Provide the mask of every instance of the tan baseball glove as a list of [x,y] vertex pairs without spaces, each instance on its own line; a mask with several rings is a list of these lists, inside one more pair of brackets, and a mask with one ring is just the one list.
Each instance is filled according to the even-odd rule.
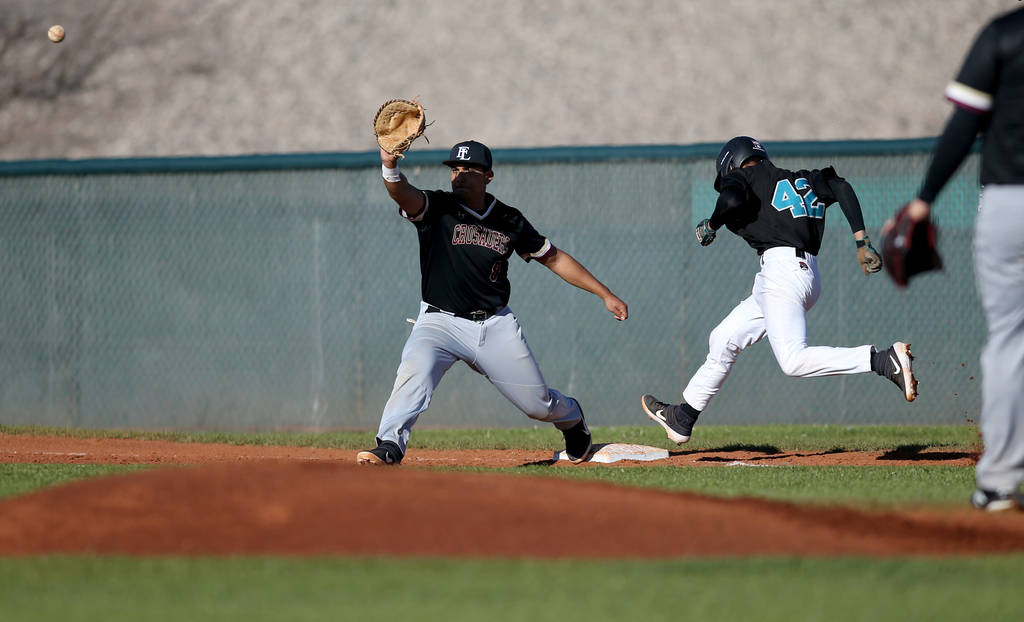
[[403,152],[409,148],[415,139],[423,135],[427,125],[424,109],[416,100],[392,99],[384,103],[376,113],[373,124],[377,141],[381,148],[390,153],[399,157],[404,157]]

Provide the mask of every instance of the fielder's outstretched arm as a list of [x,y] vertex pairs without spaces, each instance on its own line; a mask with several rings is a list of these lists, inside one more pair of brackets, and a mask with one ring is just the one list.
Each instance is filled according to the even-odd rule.
[[[407,216],[415,217],[423,210],[425,203],[425,196],[422,191],[410,184],[405,176],[398,169],[398,158],[381,148],[380,153],[383,168],[391,170],[395,172],[390,174],[384,169],[386,187],[390,196]],[[388,179],[389,175],[394,181]]]
[[568,283],[595,295],[603,300],[608,311],[612,313],[617,320],[624,320],[628,318],[628,305],[616,296],[573,257],[569,254],[556,248],[552,254],[538,260],[544,265]]

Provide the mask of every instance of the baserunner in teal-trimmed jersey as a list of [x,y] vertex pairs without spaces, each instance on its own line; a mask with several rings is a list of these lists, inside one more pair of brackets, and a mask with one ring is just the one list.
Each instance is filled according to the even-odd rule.
[[865,373],[873,371],[897,384],[908,402],[916,398],[918,384],[913,372],[910,344],[899,341],[880,351],[869,345],[850,347],[808,346],[806,314],[816,304],[822,289],[817,257],[825,227],[825,209],[838,201],[850,225],[856,245],[858,262],[865,274],[878,272],[883,267],[867,236],[859,201],[851,185],[831,168],[790,171],[773,165],[762,143],[748,136],[737,136],[723,146],[716,161],[715,189],[720,193],[711,217],[696,225],[696,238],[703,247],[713,243],[717,229],[724,226],[741,237],[757,252],[760,271],[756,274],[750,296],[743,300],[710,332],[708,355],[682,391],[682,403],[664,403],[650,394],[642,395],[641,406],[647,417],[663,427],[669,439],[679,444],[689,441],[696,420],[724,385],[741,351],[767,337],[780,368],[787,376],[808,377]]

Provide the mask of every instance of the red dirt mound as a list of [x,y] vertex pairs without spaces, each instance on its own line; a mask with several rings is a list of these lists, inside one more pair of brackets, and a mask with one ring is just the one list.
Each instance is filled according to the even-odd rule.
[[229,554],[494,556],[601,558],[771,554],[836,555],[966,554],[1024,550],[1024,517],[962,512],[870,512],[839,508],[809,507],[751,499],[730,500],[544,477],[439,471],[419,468],[370,468],[344,464],[293,460],[210,464],[193,467],[171,467],[75,482],[0,502],[0,554],[85,553],[110,554]]

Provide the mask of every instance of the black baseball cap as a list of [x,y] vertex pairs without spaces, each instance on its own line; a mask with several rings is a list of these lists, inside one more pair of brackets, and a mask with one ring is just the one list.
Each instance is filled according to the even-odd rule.
[[480,166],[487,170],[492,170],[492,155],[490,149],[486,146],[479,142],[470,140],[458,143],[451,148],[449,159],[443,162],[447,166],[451,167],[473,165]]

